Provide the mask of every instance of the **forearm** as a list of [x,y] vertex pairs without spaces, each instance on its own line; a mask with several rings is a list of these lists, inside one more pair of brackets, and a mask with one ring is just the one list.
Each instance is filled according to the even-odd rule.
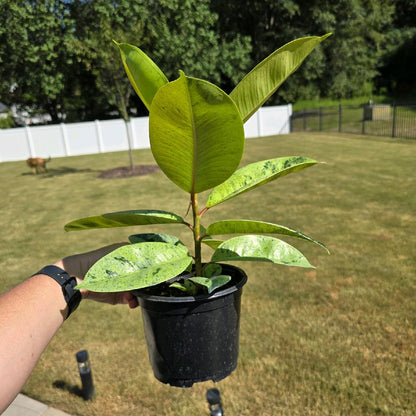
[[[4,294],[0,296],[0,376],[2,380],[2,385],[0,391],[0,415],[19,392],[28,378],[36,363],[56,332],[62,324],[68,314],[67,300],[73,312],[80,301],[79,292],[73,289],[74,281],[68,277],[75,277],[78,283],[82,281],[88,269],[99,259],[124,243],[120,243],[100,248],[90,252],[69,256],[53,264],[61,269],[57,271],[50,268],[42,270],[51,275],[37,274]],[[97,293],[86,290],[80,290],[83,299],[90,299],[111,304],[128,304],[131,309],[138,306],[137,298],[129,292],[109,293]],[[63,269],[68,275],[61,273]],[[61,284],[65,288],[64,293]]]
[[42,275],[36,275],[0,296],[0,371],[3,386],[0,390],[0,413],[5,409],[22,388],[42,353],[56,332],[62,324],[67,314],[67,306],[60,285],[48,276]]

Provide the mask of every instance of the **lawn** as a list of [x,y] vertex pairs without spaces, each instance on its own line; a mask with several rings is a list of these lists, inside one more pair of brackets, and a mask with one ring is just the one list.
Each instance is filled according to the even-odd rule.
[[[330,256],[320,247],[293,240],[287,240],[305,253],[316,269],[300,269],[261,263],[241,263],[250,278],[243,292],[239,366],[231,376],[216,384],[222,394],[225,414],[274,416],[317,415],[416,415],[416,180],[415,169],[416,141],[332,133],[298,133],[247,141],[243,163],[280,156],[301,155],[312,157],[325,163],[283,178],[208,211],[209,222],[218,217],[257,219],[279,223],[304,232],[325,243],[331,251]],[[47,264],[67,254],[92,249],[111,242],[125,240],[129,234],[144,231],[178,233],[186,243],[190,237],[179,225],[151,226],[145,228],[98,230],[64,233],[63,225],[74,218],[119,210],[139,208],[163,209],[186,215],[187,196],[171,185],[160,171],[143,177],[110,180],[97,178],[101,171],[128,164],[128,153],[124,152],[54,159],[49,163],[49,175],[33,176],[24,162],[0,163],[2,201],[0,220],[2,235],[0,251],[2,268],[1,291],[8,289]],[[25,394],[72,414],[81,416],[178,415],[208,415],[205,393],[214,383],[200,383],[189,389],[172,388],[155,381],[147,356],[140,311],[85,301],[63,326],[46,351],[24,388]],[[89,351],[97,395],[93,401],[85,402],[75,394],[80,382],[74,354],[81,348]],[[150,151],[144,150],[134,152],[136,164],[154,164]]]

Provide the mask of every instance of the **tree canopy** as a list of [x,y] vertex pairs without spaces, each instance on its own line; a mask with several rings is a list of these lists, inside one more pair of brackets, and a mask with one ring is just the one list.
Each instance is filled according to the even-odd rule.
[[250,67],[284,44],[296,38],[333,32],[332,36],[310,56],[296,73],[285,82],[274,97],[273,103],[292,102],[300,99],[345,98],[380,92],[400,94],[416,87],[409,70],[415,62],[416,8],[413,0],[341,0],[334,2],[327,0],[231,0],[227,2],[220,0],[119,0],[109,2],[105,0],[0,0],[0,101],[36,113],[49,113],[53,122],[87,120],[117,115],[126,119],[130,114],[145,114],[146,110],[133,92],[122,67],[119,52],[113,41],[132,43],[141,48],[158,64],[170,80],[177,79],[180,69],[190,76],[203,78],[220,85],[228,94]]

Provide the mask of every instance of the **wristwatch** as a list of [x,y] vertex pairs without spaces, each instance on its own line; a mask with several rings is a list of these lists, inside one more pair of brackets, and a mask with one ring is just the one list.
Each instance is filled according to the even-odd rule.
[[75,277],[71,277],[66,271],[59,267],[54,265],[48,265],[43,268],[36,273],[36,275],[41,274],[49,276],[53,279],[61,286],[64,298],[68,306],[68,313],[66,319],[69,317],[72,312],[76,310],[82,298],[80,291],[74,288],[77,284]]

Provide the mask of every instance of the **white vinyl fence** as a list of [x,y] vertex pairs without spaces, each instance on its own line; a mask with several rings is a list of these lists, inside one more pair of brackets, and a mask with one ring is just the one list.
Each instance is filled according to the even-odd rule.
[[[131,118],[127,126],[123,119],[65,124],[41,126],[29,126],[18,128],[0,130],[0,162],[24,160],[30,157],[61,157],[129,150],[128,139],[126,128],[130,128],[133,149],[141,149],[150,147],[148,131],[148,117]],[[290,117],[292,113],[292,104],[287,105],[260,108],[244,125],[246,138],[251,138],[281,134],[286,134],[290,132]]]

